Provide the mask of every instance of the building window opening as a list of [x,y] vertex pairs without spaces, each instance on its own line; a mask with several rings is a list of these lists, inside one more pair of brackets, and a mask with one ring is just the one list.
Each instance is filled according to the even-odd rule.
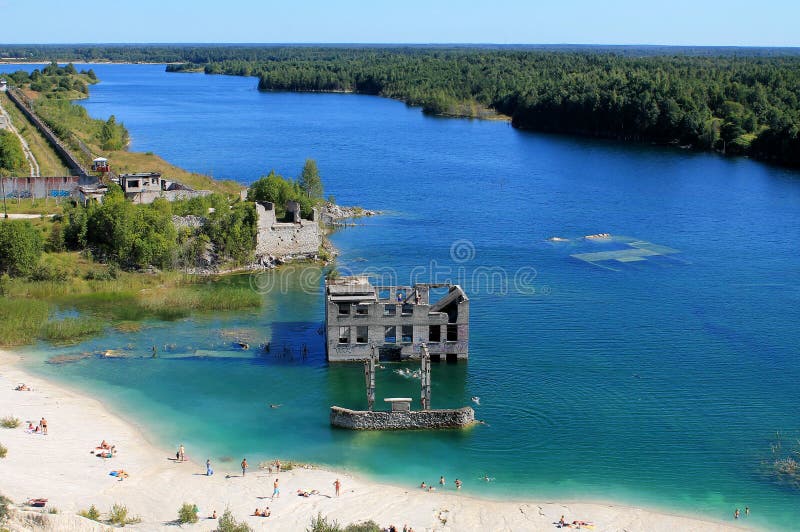
[[386,326],[385,329],[384,342],[393,344],[396,343],[396,326]]
[[368,343],[368,326],[357,326],[356,329],[356,344],[364,344]]
[[411,304],[403,304],[402,307],[402,315],[407,316],[409,316],[413,314],[413,310],[414,306]]
[[451,342],[453,341],[457,341],[458,339],[458,326],[455,324],[448,324],[447,327],[447,341]]
[[339,303],[338,306],[338,313],[340,316],[349,315],[350,313],[350,304],[348,303]]
[[402,343],[413,343],[413,325],[402,325]]
[[350,332],[350,327],[346,326],[340,326],[339,329],[338,344],[349,344]]
[[384,306],[384,310],[383,315],[386,316],[396,316],[396,305],[394,304],[385,304]]
[[441,342],[441,325],[430,325],[429,328],[429,342]]
[[356,306],[356,315],[363,316],[367,316],[369,313],[369,306],[367,305],[360,304]]

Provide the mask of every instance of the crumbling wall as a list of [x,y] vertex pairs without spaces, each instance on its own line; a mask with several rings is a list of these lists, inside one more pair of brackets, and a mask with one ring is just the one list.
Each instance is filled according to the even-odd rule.
[[276,221],[274,209],[268,209],[260,203],[256,203],[257,223],[258,229],[256,251],[256,258],[299,256],[313,256],[317,254],[322,241],[322,236],[318,223],[310,220],[301,220],[297,223],[280,223]]

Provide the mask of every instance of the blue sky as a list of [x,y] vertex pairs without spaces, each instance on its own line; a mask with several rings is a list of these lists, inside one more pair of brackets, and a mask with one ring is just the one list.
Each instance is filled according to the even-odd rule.
[[664,0],[651,2],[643,0],[526,0],[395,0],[387,3],[379,0],[281,0],[0,0],[0,43],[150,42],[257,43],[531,43],[725,45],[754,46],[800,46],[800,0]]

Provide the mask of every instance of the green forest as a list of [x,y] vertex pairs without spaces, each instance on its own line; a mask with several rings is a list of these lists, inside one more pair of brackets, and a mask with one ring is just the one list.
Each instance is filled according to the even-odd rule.
[[792,166],[800,166],[800,56],[755,57],[678,55],[637,57],[603,53],[460,50],[332,50],[316,52],[300,48],[292,55],[263,62],[225,61],[206,64],[204,72],[258,76],[260,90],[315,91],[347,91],[395,98],[435,115],[480,116],[480,109],[490,109],[510,117],[513,125],[522,129],[688,146],[700,150],[713,150],[732,155],[747,155]]
[[523,129],[677,145],[735,155],[746,155],[787,165],[800,166],[800,49],[762,48],[575,46],[498,46],[476,47],[413,46],[401,47],[357,46],[212,46],[197,45],[63,46],[0,46],[0,57],[42,59],[170,62],[166,70],[174,72],[203,70],[208,73],[259,77],[260,90],[311,91],[340,91],[379,95],[401,100],[430,114],[481,117],[493,112],[509,116],[514,126]]

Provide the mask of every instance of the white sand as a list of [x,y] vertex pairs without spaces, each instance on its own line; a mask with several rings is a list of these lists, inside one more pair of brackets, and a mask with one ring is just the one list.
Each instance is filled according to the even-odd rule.
[[[243,479],[237,463],[214,463],[215,475],[205,476],[205,464],[174,462],[175,449],[165,450],[152,445],[134,426],[109,413],[100,402],[25,373],[15,364],[20,355],[0,350],[0,417],[12,415],[26,422],[17,429],[0,429],[0,442],[8,448],[8,456],[0,461],[0,492],[18,503],[34,497],[49,498],[48,507],[56,507],[60,514],[43,516],[48,524],[37,529],[62,530],[101,530],[93,522],[73,516],[93,503],[105,515],[113,503],[122,503],[143,522],[125,528],[136,530],[178,530],[174,524],[179,506],[185,502],[197,504],[204,519],[216,508],[218,515],[228,506],[236,517],[256,529],[303,531],[318,512],[343,524],[370,519],[383,526],[407,524],[418,532],[425,530],[462,531],[517,531],[556,530],[555,523],[563,513],[568,521],[580,519],[593,522],[597,531],[707,531],[742,530],[731,523],[715,522],[618,505],[580,502],[499,502],[455,494],[451,484],[446,491],[427,493],[415,487],[388,486],[333,471],[302,469],[270,475],[253,463]],[[119,454],[106,461],[89,453],[103,439],[116,445]],[[28,419],[36,424],[45,415],[50,433],[46,436],[25,433]],[[203,519],[197,525],[182,525],[185,530],[214,530],[216,521]],[[273,501],[268,498],[276,475],[280,480],[281,497]],[[252,517],[253,509],[269,506],[273,514],[268,518]],[[131,475],[122,482],[107,474],[114,469],[123,469]],[[318,489],[321,494],[305,498],[295,494],[298,489]],[[342,479],[342,495],[335,498],[333,484],[336,478]],[[12,389],[22,381],[34,389],[30,392],[17,392]],[[20,513],[11,530],[23,530],[18,519],[28,514]]]

